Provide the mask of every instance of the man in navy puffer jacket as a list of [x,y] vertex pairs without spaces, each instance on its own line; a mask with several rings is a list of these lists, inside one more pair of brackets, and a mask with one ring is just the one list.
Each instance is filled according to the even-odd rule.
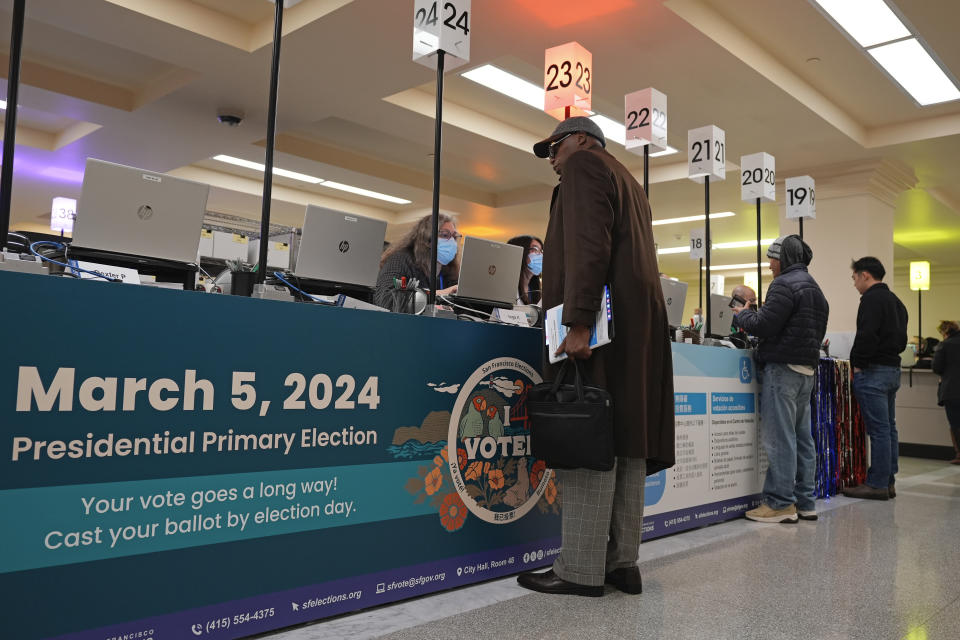
[[739,307],[734,309],[734,325],[761,339],[756,352],[761,386],[761,435],[769,463],[760,506],[746,513],[748,519],[763,522],[797,522],[798,518],[809,520],[817,520],[814,497],[816,453],[811,431],[811,397],[821,344],[826,331],[829,306],[820,288],[807,269],[812,257],[812,250],[798,235],[790,235],[777,239],[767,252],[774,278],[768,290],[763,306],[757,311]]

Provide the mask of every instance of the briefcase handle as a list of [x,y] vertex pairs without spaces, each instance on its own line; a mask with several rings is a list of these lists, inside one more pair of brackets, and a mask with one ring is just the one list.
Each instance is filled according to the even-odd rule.
[[560,386],[566,378],[568,364],[569,365],[572,361],[574,373],[574,384],[577,395],[578,402],[584,402],[584,391],[583,382],[579,365],[575,359],[568,357],[563,362],[556,378],[551,388],[550,396],[556,398]]

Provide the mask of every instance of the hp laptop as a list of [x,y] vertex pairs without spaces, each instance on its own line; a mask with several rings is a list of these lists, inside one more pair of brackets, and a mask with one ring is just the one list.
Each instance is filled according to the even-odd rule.
[[661,277],[660,281],[667,312],[668,322],[671,327],[678,327],[682,325],[685,300],[689,284],[667,278]]
[[711,308],[711,320],[710,335],[714,336],[727,337],[732,333],[733,311],[730,305],[732,298],[727,296],[716,294],[710,294]]
[[312,205],[307,205],[299,249],[293,272],[295,276],[328,282],[370,288],[375,287],[387,226],[385,221],[369,218]]
[[169,260],[181,263],[194,263],[197,258],[200,236],[209,190],[208,185],[95,159],[87,158],[73,235],[72,247]]
[[489,307],[512,308],[516,300],[523,253],[522,247],[491,241],[465,235],[462,253],[458,292],[454,299],[458,304],[471,303]]

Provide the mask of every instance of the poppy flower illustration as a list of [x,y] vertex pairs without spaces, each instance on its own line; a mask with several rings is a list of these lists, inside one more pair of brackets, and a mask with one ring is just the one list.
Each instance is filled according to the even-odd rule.
[[492,489],[499,489],[503,488],[505,481],[504,472],[500,469],[493,468],[488,471],[489,484]]
[[427,494],[432,495],[436,493],[441,487],[443,483],[443,475],[440,467],[436,467],[430,471],[424,479],[424,487]]
[[530,484],[535,491],[538,488],[546,469],[546,465],[544,461],[538,459],[534,464],[530,473]]
[[433,461],[435,465],[439,467],[445,465],[448,459],[448,453],[445,447],[440,451],[440,455],[435,457]]
[[482,475],[483,471],[483,463],[480,461],[476,461],[471,463],[464,475],[465,481],[470,481],[474,480],[478,478]]
[[460,529],[463,525],[467,515],[467,509],[460,496],[454,492],[446,495],[439,509],[440,516],[442,525],[450,532]]
[[458,448],[457,451],[458,465],[461,470],[466,466],[467,462],[467,454],[465,450],[461,448]]
[[553,478],[551,478],[548,483],[544,495],[548,503],[549,504],[553,504],[557,497],[558,491],[555,482]]

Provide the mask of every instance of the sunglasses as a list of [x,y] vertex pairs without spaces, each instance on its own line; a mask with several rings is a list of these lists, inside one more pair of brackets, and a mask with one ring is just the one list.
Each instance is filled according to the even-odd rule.
[[572,132],[567,134],[553,142],[549,144],[548,149],[548,156],[551,160],[556,157],[557,150],[560,144],[569,137],[572,136],[576,132]]

